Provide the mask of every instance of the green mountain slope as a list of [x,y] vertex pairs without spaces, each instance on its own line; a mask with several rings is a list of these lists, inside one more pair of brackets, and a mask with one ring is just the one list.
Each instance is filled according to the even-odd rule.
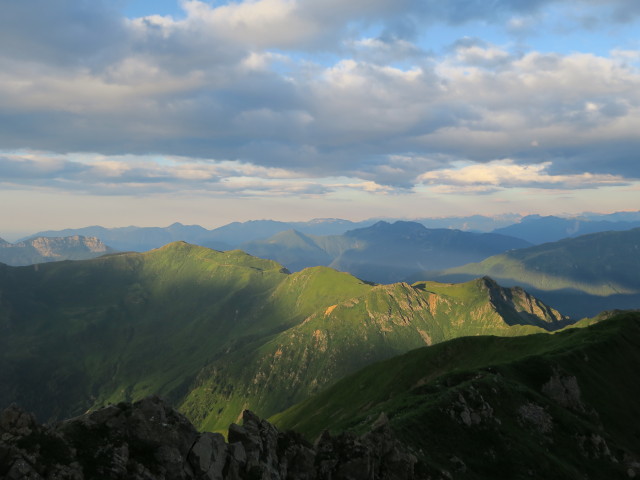
[[602,310],[616,308],[640,308],[640,227],[627,231],[598,233],[508,252],[488,258],[481,262],[448,269],[436,275],[428,275],[428,278],[447,281],[462,281],[484,275],[488,275],[505,285],[521,285],[549,303],[572,315],[591,316]]
[[640,385],[636,380],[640,362],[640,313],[624,313],[586,328],[514,338],[484,337],[467,337],[420,349],[368,367],[271,419],[281,428],[294,428],[313,438],[326,429],[365,431],[383,411],[399,437],[412,446],[434,470],[430,474],[452,478],[621,478],[634,475],[640,468],[640,429],[636,421],[640,412]]
[[568,320],[518,289],[503,289],[487,278],[460,285],[428,283],[375,286],[327,267],[315,267],[291,274],[276,262],[253,257],[240,251],[219,252],[179,242],[145,253],[118,254],[80,262],[58,262],[19,268],[0,266],[0,406],[16,401],[45,419],[73,415],[97,406],[159,393],[178,405],[201,427],[224,428],[247,407],[262,415],[275,413],[367,364],[421,346],[458,336],[483,334],[516,335],[562,327]]
[[83,262],[42,264],[32,267],[0,268],[0,349],[3,353],[0,388],[1,404],[14,399],[43,415],[72,414],[96,404],[128,398],[138,398],[154,391],[175,399],[200,368],[232,341],[283,329],[295,322],[296,311],[283,310],[269,297],[287,276],[275,262],[253,258],[239,251],[221,253],[204,248],[178,243],[144,254],[121,254]]
[[[459,285],[446,285],[429,282],[411,286],[403,283],[371,287],[366,293],[332,304],[309,315],[302,323],[280,333],[262,344],[253,344],[213,362],[200,373],[196,386],[186,397],[180,408],[200,427],[209,430],[222,430],[230,421],[235,421],[243,409],[250,409],[262,415],[271,415],[317,392],[322,388],[370,363],[423,346],[466,335],[521,335],[560,328],[567,324],[566,318],[517,289],[511,290],[503,289],[490,279],[481,279]],[[320,267],[312,270],[330,272]]]
[[518,281],[541,290],[573,289],[596,295],[640,293],[640,277],[637,273],[640,268],[640,228],[620,232],[603,232],[508,252],[491,257],[479,263],[466,265],[445,270],[444,274],[488,275],[498,280]]

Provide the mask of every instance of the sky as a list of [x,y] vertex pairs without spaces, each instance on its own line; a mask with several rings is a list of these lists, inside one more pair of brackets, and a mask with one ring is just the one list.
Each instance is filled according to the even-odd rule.
[[640,3],[636,0],[241,0],[235,2],[190,0],[0,0],[0,236],[7,239],[40,230],[88,226],[165,226],[177,221],[211,227],[250,219],[303,220],[327,216],[357,220],[375,217],[411,218],[513,213],[568,214],[640,210]]

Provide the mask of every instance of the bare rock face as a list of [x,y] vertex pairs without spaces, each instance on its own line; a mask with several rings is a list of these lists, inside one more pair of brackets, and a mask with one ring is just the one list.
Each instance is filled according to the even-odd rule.
[[585,409],[581,399],[581,392],[576,377],[565,374],[555,371],[553,376],[542,386],[542,393],[555,401],[564,408],[568,408],[577,411],[583,412]]
[[67,237],[38,237],[13,244],[0,240],[0,262],[15,266],[20,266],[62,260],[80,260],[94,258],[109,253],[114,253],[114,250],[95,237],[87,237],[75,235]]
[[27,435],[31,433],[32,429],[36,428],[36,421],[34,416],[15,405],[12,405],[0,413],[0,434],[2,437],[11,435],[16,436],[23,435]]
[[280,432],[271,424],[248,411],[243,412],[243,426],[232,424],[229,429],[228,444],[220,433],[198,433],[188,420],[157,397],[149,397],[133,404],[125,403],[110,406],[55,425],[38,425],[32,415],[13,405],[0,414],[0,478],[10,480],[82,480],[86,479],[159,480],[233,480],[248,479],[271,480],[407,480],[417,478],[414,474],[416,459],[394,436],[385,417],[381,416],[370,432],[360,437],[350,434],[332,436],[326,431],[313,446],[296,432]]
[[221,480],[225,478],[223,473],[229,453],[227,444],[221,434],[207,432],[202,434],[194,444],[188,454],[187,459],[191,467],[196,478],[200,478],[208,480]]

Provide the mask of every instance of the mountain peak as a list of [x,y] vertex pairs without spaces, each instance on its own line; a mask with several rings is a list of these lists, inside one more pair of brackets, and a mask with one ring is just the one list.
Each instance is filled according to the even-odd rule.
[[183,240],[178,240],[169,243],[163,246],[156,249],[150,251],[169,251],[178,249],[201,248],[206,248],[204,247],[200,247],[196,245],[191,244]]

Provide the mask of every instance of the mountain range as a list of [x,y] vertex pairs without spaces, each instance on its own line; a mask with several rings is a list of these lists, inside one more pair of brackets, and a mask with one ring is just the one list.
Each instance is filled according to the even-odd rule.
[[[383,479],[472,478],[611,478],[640,475],[640,433],[634,420],[640,411],[636,373],[640,365],[640,312],[608,312],[576,322],[519,287],[503,287],[485,273],[512,284],[528,278],[536,291],[557,293],[570,290],[584,299],[638,295],[637,256],[640,229],[600,233],[505,252],[485,260],[442,271],[438,280],[377,284],[322,265],[292,273],[279,263],[237,250],[219,251],[179,241],[144,253],[114,253],[91,259],[14,267],[0,265],[0,477],[31,478],[230,479],[248,478]],[[459,245],[470,232],[430,230],[411,222],[381,223],[333,237],[286,232],[285,237],[343,258],[345,253],[359,248],[373,259],[386,254],[388,262],[405,267],[416,254],[408,245]],[[16,406],[15,402],[45,420],[73,419],[42,426]],[[182,413],[173,410],[154,395],[162,395]],[[221,435],[196,430],[228,432],[228,444]],[[300,433],[279,433],[291,427]]]
[[0,266],[0,405],[17,402],[43,418],[60,418],[119,401],[138,399],[150,394],[162,394],[180,407],[198,426],[213,430],[224,428],[248,407],[263,415],[273,414],[368,364],[418,347],[465,335],[519,335],[562,328],[571,321],[519,289],[504,289],[488,278],[457,285],[428,282],[413,284],[371,285],[351,275],[321,266],[290,274],[280,264],[235,251],[220,252],[179,242],[149,252],[116,254],[85,261],[50,263],[25,267]]
[[86,237],[76,235],[67,237],[37,237],[15,243],[9,243],[0,238],[0,263],[15,266],[19,266],[65,260],[82,260],[116,252],[111,248],[105,245],[102,241],[95,237]]
[[97,226],[50,231],[42,231],[20,240],[22,241],[37,237],[61,237],[75,235],[93,236],[97,237],[110,246],[121,251],[134,251],[141,252],[161,247],[175,241],[183,241],[219,250],[232,250],[244,242],[269,237],[285,230],[294,229],[310,234],[341,234],[351,229],[372,224],[376,221],[355,222],[339,219],[315,219],[307,222],[285,222],[270,220],[255,220],[244,222],[235,222],[210,230],[204,228],[198,225],[184,225],[177,222],[167,227],[128,227],[108,228]]
[[[306,235],[341,235],[350,230],[368,227],[381,220],[392,223],[399,219],[370,219],[357,222],[341,219],[327,218],[300,222],[289,222],[270,220],[253,220],[245,222],[235,222],[210,230],[197,225],[186,225],[175,223],[167,227],[130,227],[108,228],[98,226],[42,231],[18,240],[22,241],[37,237],[62,237],[76,235],[97,237],[111,247],[121,251],[145,251],[181,240],[219,250],[238,248],[242,243],[265,239],[288,230],[295,230]],[[491,216],[476,215],[463,217],[420,218],[412,220],[431,229],[453,229],[465,231],[503,234],[517,237],[534,244],[582,234],[608,230],[623,230],[640,226],[640,212],[617,212],[609,214],[583,214],[578,217],[542,217],[538,215],[522,216],[518,214]],[[503,232],[502,228],[510,229]]]
[[268,239],[244,243],[239,248],[254,255],[275,260],[294,271],[311,266],[326,265],[341,271],[345,271],[363,279],[380,283],[390,283],[400,281],[421,270],[439,270],[483,259],[508,250],[530,246],[528,242],[504,235],[475,233],[451,229],[428,229],[418,222],[398,221],[392,224],[384,221],[380,221],[369,227],[351,230],[340,236],[310,236],[294,230],[282,232]]
[[[293,230],[282,231],[269,238],[242,243],[239,247],[255,256],[272,259],[294,272],[312,266],[326,266],[350,273],[363,280],[381,283],[404,281],[411,283],[424,280],[449,281],[463,281],[482,276],[489,276],[508,286],[521,285],[540,298],[574,318],[593,316],[603,310],[617,308],[640,309],[640,287],[636,276],[637,262],[638,229],[604,232],[567,238],[557,242],[550,242],[533,247],[523,240],[499,234],[466,232],[453,229],[429,229],[416,222],[398,221],[394,223],[380,221],[367,227],[352,229],[340,235],[312,235]],[[43,237],[16,244],[0,243],[0,257],[6,264],[21,265],[56,260],[94,257],[112,251],[98,240],[91,240],[92,245],[80,246],[78,242],[87,242],[76,237],[54,239]],[[259,221],[259,229],[251,222],[233,224],[220,230],[227,232],[226,240],[238,239],[246,228],[255,232],[282,228],[281,222]],[[175,237],[183,232],[209,232],[199,227],[175,225],[169,228]],[[340,220],[308,222],[317,225],[331,224],[338,228],[347,227]],[[143,229],[134,229],[134,236],[147,231]],[[540,217],[539,221],[546,222],[550,217]],[[634,219],[628,215],[620,218]]]

